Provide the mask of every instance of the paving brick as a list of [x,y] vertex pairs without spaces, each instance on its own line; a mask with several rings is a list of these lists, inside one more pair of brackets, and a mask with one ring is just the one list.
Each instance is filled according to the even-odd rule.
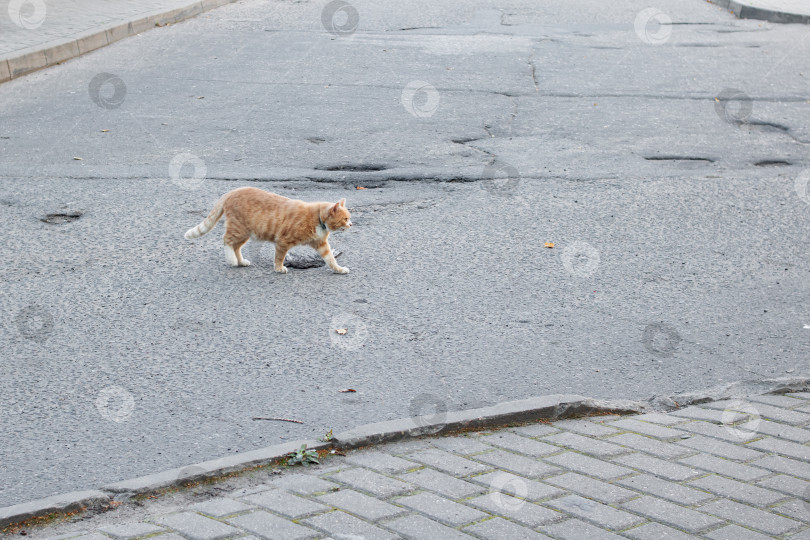
[[470,540],[470,536],[440,524],[421,515],[410,515],[385,523],[386,527],[393,530],[407,538],[417,540],[434,540],[439,538],[452,540],[455,539],[463,539]]
[[801,443],[805,443],[810,442],[810,430],[799,427],[792,426],[763,419],[739,425],[741,429],[748,429],[760,434],[768,435],[779,438]]
[[324,495],[318,497],[318,500],[326,504],[336,507],[363,518],[374,521],[384,518],[396,516],[406,512],[405,510],[380,500],[352,490],[342,489],[342,490]]
[[701,420],[717,424],[732,424],[747,420],[749,416],[732,410],[718,410],[692,406],[670,412],[669,414],[673,416],[697,420]]
[[448,438],[433,439],[431,442],[433,447],[460,455],[469,455],[489,451],[492,449],[490,446],[481,442],[480,438],[464,437],[454,437]]
[[725,425],[721,426],[701,421],[695,421],[680,425],[679,424],[678,429],[713,437],[735,443],[743,443],[757,438],[761,436],[754,430],[741,427],[746,424],[735,426]]
[[784,395],[788,395],[787,396],[801,399],[806,400],[810,400],[810,392],[792,392]]
[[706,454],[697,454],[697,455],[679,460],[679,462],[690,466],[745,481],[751,481],[760,479],[768,475],[768,472],[762,469]]
[[549,444],[509,432],[497,432],[497,433],[484,437],[481,440],[487,444],[507,449],[512,451],[531,456],[542,456],[560,452],[560,448]]
[[799,529],[804,526],[799,522],[748,506],[725,499],[702,505],[698,510],[715,515],[740,525],[773,535],[782,535]]
[[810,463],[799,461],[781,456],[766,456],[765,458],[751,462],[751,465],[777,472],[785,473],[787,475],[799,477],[810,480]]
[[638,496],[636,492],[624,488],[575,473],[568,473],[545,479],[545,482],[567,489],[567,490],[604,503],[610,504],[622,502]]
[[615,462],[647,472],[651,473],[669,480],[678,481],[682,481],[697,477],[702,474],[701,472],[674,462],[660,459],[646,454],[635,453],[633,454],[620,456],[614,459]]
[[661,458],[670,459],[674,459],[693,454],[693,450],[657,440],[652,438],[632,433],[624,433],[605,440],[629,447]]
[[611,480],[635,472],[630,469],[590,457],[574,452],[566,452],[566,453],[545,458],[545,460],[561,467],[567,469],[606,480]]
[[315,493],[319,493],[326,492],[339,486],[336,484],[322,479],[312,475],[302,474],[285,474],[271,480],[268,485],[304,495],[311,495]]
[[238,532],[236,529],[218,521],[208,518],[192,512],[183,512],[159,517],[154,519],[155,523],[168,527],[193,540],[214,540],[230,536]]
[[601,527],[613,530],[620,530],[645,522],[642,518],[629,513],[577,495],[570,495],[545,503],[549,506],[595,524]]
[[618,535],[577,519],[570,519],[560,523],[543,527],[542,532],[546,533],[552,537],[564,540],[621,540],[625,538]]
[[334,480],[348,485],[356,489],[365,491],[377,496],[385,498],[397,495],[409,493],[415,490],[415,486],[405,483],[400,480],[383,475],[371,470],[362,468],[357,468],[339,472],[328,477],[330,480]]
[[427,450],[408,455],[408,458],[444,471],[457,476],[464,476],[487,471],[492,468],[466,458],[461,457],[439,450]]
[[538,423],[514,428],[510,430],[523,436],[536,437],[540,437],[559,432],[559,429],[547,424]]
[[624,532],[628,537],[639,540],[687,540],[695,538],[694,536],[658,523],[648,523],[638,527],[634,528]]
[[549,465],[536,459],[526,457],[506,451],[496,450],[496,451],[475,456],[476,460],[482,461],[497,468],[513,472],[519,475],[531,478],[538,478],[559,472],[558,468]]
[[[87,535],[89,533],[85,530],[73,530],[75,531],[54,536],[46,537],[45,540],[63,540],[75,538],[83,535]],[[104,536],[95,532],[94,534],[101,538],[104,538]]]
[[191,505],[188,509],[218,518],[252,509],[253,507],[235,500],[222,497]]
[[454,502],[435,494],[427,493],[420,493],[415,495],[399,498],[394,501],[398,504],[405,506],[427,515],[432,519],[451,526],[456,527],[482,519],[489,515],[465,505]]
[[782,440],[771,437],[767,437],[747,444],[750,447],[795,458],[806,462],[810,461],[810,446],[806,446],[801,444]]
[[680,430],[652,423],[640,421],[632,418],[624,418],[617,421],[611,422],[610,425],[629,431],[653,437],[660,440],[667,441],[673,441],[680,438],[684,433]]
[[517,476],[513,474],[503,471],[499,471],[477,476],[471,477],[471,481],[480,483],[485,486],[488,491],[497,491],[532,501],[536,501],[564,495],[564,491],[530,479]]
[[496,515],[516,521],[532,527],[555,522],[564,519],[565,515],[556,511],[538,505],[531,502],[519,499],[497,492],[493,492],[464,502]]
[[768,404],[774,406],[785,408],[790,408],[804,405],[808,405],[806,400],[784,395],[780,395],[768,394],[769,395],[752,396],[747,398],[748,401]]
[[810,482],[787,475],[778,474],[757,482],[758,486],[769,488],[783,493],[789,495],[796,495],[810,493]]
[[[74,540],[109,540],[109,537],[103,534],[99,533],[89,533],[91,534],[86,534],[78,536],[72,536],[71,539]],[[171,535],[162,535],[161,538],[165,537]],[[178,534],[174,536],[179,536]]]
[[276,539],[295,540],[313,538],[321,535],[316,531],[288,520],[271,514],[262,510],[242,515],[228,520],[228,522],[240,528],[253,533],[262,538],[276,540]]
[[724,523],[719,519],[656,497],[645,496],[623,504],[622,507],[647,517],[651,520],[678,528],[693,534],[699,533]]
[[752,530],[743,528],[737,525],[729,525],[705,534],[706,537],[712,540],[767,540],[773,537],[763,535]]
[[514,540],[537,540],[548,539],[549,537],[501,518],[497,517],[470,526],[463,529],[464,531],[486,540],[501,540],[505,539]]
[[789,537],[789,540],[810,540],[810,528],[808,528],[801,532],[796,534]]
[[562,421],[555,422],[554,426],[560,429],[594,437],[601,437],[615,434],[619,431],[615,428],[604,425],[582,420],[564,420]]
[[115,525],[111,525],[100,528],[99,531],[109,535],[117,539],[127,540],[165,531],[164,529],[148,523],[137,522],[129,523]]
[[801,425],[810,422],[810,414],[803,412],[791,410],[760,403],[753,405],[761,417],[793,425]]
[[335,537],[354,538],[359,537],[368,540],[383,540],[397,538],[396,535],[341,511],[334,511],[307,519],[303,523],[311,527],[322,530]]
[[366,451],[349,454],[346,459],[349,463],[378,471],[390,473],[401,473],[419,467],[419,464],[378,451]]
[[674,443],[697,451],[706,452],[730,459],[740,461],[747,461],[761,457],[763,457],[763,454],[745,447],[700,435],[694,435],[688,439],[682,439]]
[[580,452],[600,457],[610,457],[628,453],[632,450],[605,441],[584,436],[574,433],[565,432],[558,434],[549,436],[542,439],[554,444],[570,448]]
[[689,506],[708,501],[716,497],[707,493],[688,487],[661,479],[650,475],[642,474],[629,478],[618,480],[617,483],[629,488],[637,490],[641,492]]
[[[771,512],[783,515],[806,523],[810,523],[810,501],[808,501],[797,499],[792,499],[784,503],[772,507],[768,509]],[[806,493],[800,493],[796,496],[802,497],[806,497],[810,494]]]
[[[399,476],[403,480],[428,490],[433,491],[453,499],[466,498],[476,494],[482,493],[485,489],[469,482],[429,468],[419,470],[407,473]],[[474,479],[479,477],[471,477]]]
[[690,482],[690,485],[732,499],[748,504],[760,507],[765,507],[785,499],[785,495],[766,489],[745,483],[715,475],[710,475]]
[[269,509],[276,513],[283,515],[292,519],[298,519],[311,514],[328,510],[325,506],[306,499],[281,489],[271,490],[248,496],[241,499],[246,502]]
[[667,426],[671,426],[685,422],[686,419],[667,414],[657,413],[647,413],[632,417],[637,420],[659,424]]

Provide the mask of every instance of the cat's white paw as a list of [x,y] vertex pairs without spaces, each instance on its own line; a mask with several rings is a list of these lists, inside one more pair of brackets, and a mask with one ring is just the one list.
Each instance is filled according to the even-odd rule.
[[275,269],[276,272],[284,274],[288,273],[288,268],[285,266],[283,266],[279,269]]
[[245,259],[243,259],[239,264],[239,266],[243,266],[246,267],[251,265],[251,263],[249,260]]
[[346,274],[350,273],[350,271],[348,267],[338,267],[336,270],[335,268],[335,272],[341,274]]

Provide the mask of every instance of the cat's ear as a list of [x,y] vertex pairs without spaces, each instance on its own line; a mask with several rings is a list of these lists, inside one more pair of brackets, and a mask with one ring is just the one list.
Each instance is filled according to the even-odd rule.
[[330,213],[336,213],[338,210],[340,206],[340,202],[336,203],[330,208]]
[[345,207],[346,198],[342,198],[339,202],[338,204],[343,207]]

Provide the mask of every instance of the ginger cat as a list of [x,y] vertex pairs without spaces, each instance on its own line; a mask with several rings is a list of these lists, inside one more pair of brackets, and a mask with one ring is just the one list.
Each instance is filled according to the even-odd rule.
[[233,190],[220,198],[204,221],[184,234],[186,239],[198,238],[212,230],[224,213],[226,220],[226,228],[224,239],[226,260],[233,266],[249,266],[251,262],[243,258],[241,248],[251,238],[275,243],[275,272],[287,273],[288,269],[283,265],[287,252],[294,246],[311,245],[335,273],[348,274],[350,269],[338,265],[328,242],[330,232],[351,228],[351,216],[345,205],[345,198],[336,203],[322,202],[307,202],[291,199],[253,187],[244,187]]

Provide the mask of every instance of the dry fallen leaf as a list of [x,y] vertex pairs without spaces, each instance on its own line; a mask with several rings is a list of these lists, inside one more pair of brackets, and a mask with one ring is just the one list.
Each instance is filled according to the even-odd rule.
[[344,335],[347,333],[347,329],[345,328],[340,328],[335,331],[340,335]]
[[361,186],[360,186],[356,186],[356,189],[359,190],[364,190],[368,188]]
[[199,96],[195,99],[204,99],[204,96]]
[[356,390],[351,388],[347,388],[349,389],[344,389],[338,391],[341,393],[356,393]]
[[554,248],[555,246],[556,245],[552,242],[545,242],[544,247],[547,248]]
[[109,132],[109,129],[104,129],[102,130],[100,131],[102,132]]
[[74,160],[82,160],[82,158],[80,157],[73,157]]

